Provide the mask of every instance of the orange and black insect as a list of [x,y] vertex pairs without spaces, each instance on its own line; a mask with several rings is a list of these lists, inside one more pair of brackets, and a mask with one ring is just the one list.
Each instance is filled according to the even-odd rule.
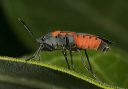
[[88,69],[87,66],[86,66],[82,57],[81,55],[81,59],[82,59],[84,65],[89,71],[90,72],[93,74],[92,68],[90,63],[88,55],[86,50],[88,49],[95,50],[99,50],[105,52],[109,50],[109,45],[114,43],[108,40],[95,35],[83,33],[79,33],[67,31],[54,31],[47,34],[38,39],[35,38],[33,34],[22,19],[20,18],[17,19],[24,25],[24,26],[32,37],[39,43],[39,47],[33,56],[26,60],[29,60],[38,56],[39,56],[39,52],[44,51],[49,51],[62,50],[62,52],[65,58],[68,68],[71,69],[70,66],[69,62],[67,58],[67,53],[66,51],[68,50],[70,54],[71,62],[71,66],[74,71],[74,65],[72,57],[73,55],[72,56],[72,51],[75,51],[80,53],[80,50],[84,50],[85,52],[85,53],[89,67]]
[[[86,50],[88,49],[95,50],[99,50],[103,52],[107,52],[110,48],[109,49],[110,44],[114,44],[114,43],[108,40],[95,35],[83,33],[70,32],[66,31],[53,31],[55,32],[51,32],[51,35],[54,37],[65,37],[66,39],[66,44],[68,45],[65,45],[65,49],[69,50],[70,52],[71,61],[71,65],[73,65],[72,55],[72,51],[79,51],[80,53],[80,50],[84,50],[85,52],[86,57],[89,65],[89,70],[92,74],[93,73],[91,65],[89,59],[88,55]],[[64,55],[66,59],[67,59],[66,56],[67,55]],[[68,63],[67,63],[68,65],[70,64]]]

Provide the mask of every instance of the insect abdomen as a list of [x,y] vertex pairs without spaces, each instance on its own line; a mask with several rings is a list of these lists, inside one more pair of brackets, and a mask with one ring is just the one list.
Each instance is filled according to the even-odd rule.
[[96,35],[82,34],[77,34],[74,38],[75,41],[74,42],[76,46],[80,49],[96,49],[96,51],[99,47],[102,40],[95,36]]

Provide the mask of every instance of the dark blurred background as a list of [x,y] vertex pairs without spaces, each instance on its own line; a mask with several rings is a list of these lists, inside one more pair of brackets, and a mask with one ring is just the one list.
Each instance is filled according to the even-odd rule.
[[25,45],[22,44],[22,42],[20,42],[18,38],[16,36],[11,29],[12,29],[6,18],[4,11],[1,5],[0,8],[0,55],[7,56],[13,56],[11,57],[22,56],[24,54],[28,53],[29,52],[27,48],[26,49]]
[[96,35],[107,38],[115,42],[116,43],[116,47],[125,50],[123,51],[128,51],[128,24],[127,26],[128,20],[128,1],[124,0],[96,0],[98,1],[92,0],[42,0],[38,0],[34,1],[30,0],[1,0],[0,3],[0,55],[11,56],[21,56],[29,53],[37,48],[37,44],[34,41],[28,34],[26,30],[24,29],[23,25],[18,22],[17,18],[20,17],[23,19],[35,34],[37,38],[51,31],[56,30],[62,30],[79,32],[95,34]]

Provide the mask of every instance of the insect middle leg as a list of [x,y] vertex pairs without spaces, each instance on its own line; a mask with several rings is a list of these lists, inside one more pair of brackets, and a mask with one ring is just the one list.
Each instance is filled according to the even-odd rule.
[[70,68],[70,67],[67,57],[66,49],[64,48],[62,51],[63,54],[65,58],[68,68],[69,70]]
[[74,70],[74,64],[72,56],[72,54],[71,45],[69,49],[70,54],[71,64],[72,69]]

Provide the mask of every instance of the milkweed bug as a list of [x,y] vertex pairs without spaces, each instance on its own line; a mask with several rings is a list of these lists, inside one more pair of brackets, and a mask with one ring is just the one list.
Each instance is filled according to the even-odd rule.
[[79,33],[67,31],[54,31],[47,34],[43,36],[42,36],[38,39],[35,38],[35,37],[29,28],[21,18],[18,18],[18,19],[24,26],[29,33],[34,39],[38,44],[39,42],[39,47],[32,57],[30,57],[27,61],[36,57],[40,55],[39,54],[42,50],[45,51],[49,51],[62,50],[62,52],[65,58],[68,68],[69,69],[70,69],[70,65],[67,58],[67,54],[66,50],[68,50],[70,54],[71,64],[72,69],[74,70],[74,65],[72,56],[72,51],[76,51],[80,53],[80,50],[84,50],[86,58],[87,58],[87,62],[88,62],[89,67],[88,69],[84,62],[82,55],[81,56],[82,61],[86,69],[89,70],[90,73],[96,78],[96,77],[93,72],[86,49],[99,50],[103,52],[107,52],[110,48],[110,44],[114,44],[114,43],[108,40],[95,35],[83,33]]

